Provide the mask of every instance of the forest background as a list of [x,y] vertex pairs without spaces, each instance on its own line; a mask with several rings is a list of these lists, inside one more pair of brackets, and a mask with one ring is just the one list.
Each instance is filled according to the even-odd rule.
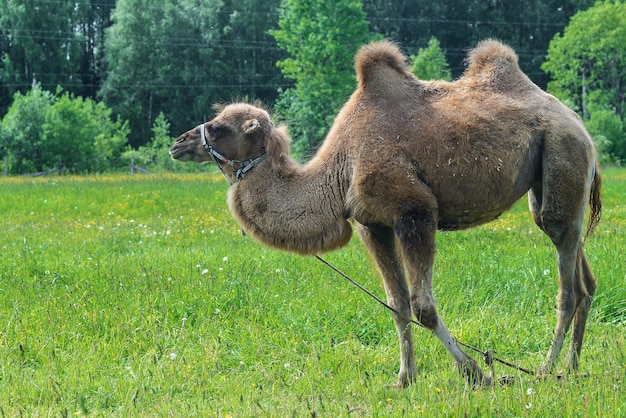
[[626,163],[625,99],[626,69],[626,4],[620,1],[554,0],[511,2],[500,0],[447,0],[443,1],[337,0],[7,0],[0,3],[0,164],[5,174],[23,174],[58,168],[81,174],[127,170],[130,159],[152,170],[199,170],[195,165],[173,164],[166,151],[175,136],[212,117],[212,104],[240,100],[259,100],[272,110],[276,119],[289,125],[297,158],[306,159],[323,139],[338,110],[355,88],[353,55],[360,46],[374,39],[388,38],[398,43],[411,59],[413,71],[422,79],[441,78],[451,80],[463,74],[466,51],[484,38],[498,38],[516,49],[521,67],[537,85],[548,90],[581,115],[598,146],[604,164]]

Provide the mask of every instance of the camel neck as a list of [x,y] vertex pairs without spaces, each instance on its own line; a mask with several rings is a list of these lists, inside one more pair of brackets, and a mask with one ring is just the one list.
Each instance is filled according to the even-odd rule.
[[304,166],[284,165],[277,165],[268,160],[251,170],[242,181],[232,186],[229,193],[229,206],[240,226],[251,236],[272,247],[304,254],[312,254],[338,248],[346,244],[351,234],[351,227],[346,219],[345,198],[350,174],[336,168],[350,166],[340,163],[342,156],[337,154],[327,154],[321,156],[317,156]]

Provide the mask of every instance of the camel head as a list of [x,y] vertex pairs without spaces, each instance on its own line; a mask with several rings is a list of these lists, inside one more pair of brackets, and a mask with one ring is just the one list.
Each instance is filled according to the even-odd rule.
[[[170,150],[170,154],[173,159],[181,161],[193,161],[200,163],[212,160],[212,155],[207,151],[210,146],[227,160],[244,160],[263,152],[264,148],[263,140],[263,134],[268,132],[273,125],[267,112],[254,106],[239,103],[226,106],[215,118],[208,122],[197,126],[179,136]],[[202,128],[207,146],[203,142]]]
[[283,165],[289,161],[290,145],[290,140],[285,126],[276,127],[272,121],[268,112],[259,107],[244,103],[235,103],[223,107],[215,118],[184,133],[179,137],[169,151],[172,158],[181,161],[193,161],[200,163],[214,160],[231,182],[239,181],[247,171],[267,158],[271,161],[274,166]]

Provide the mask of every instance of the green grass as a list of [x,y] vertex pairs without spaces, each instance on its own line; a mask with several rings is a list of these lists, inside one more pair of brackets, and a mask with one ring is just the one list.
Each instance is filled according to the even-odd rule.
[[[391,318],[380,306],[314,259],[268,250],[243,236],[226,209],[226,181],[211,175],[14,178],[0,180],[0,414],[8,416],[277,416],[626,416],[626,264],[626,171],[617,169],[604,172],[604,217],[596,234],[587,241],[587,252],[599,284],[588,328],[579,378],[537,381],[498,365],[496,375],[518,375],[514,385],[469,391],[440,343],[425,330],[415,330],[419,379],[413,387],[399,391],[385,387],[395,382],[399,361],[398,344]],[[495,349],[499,356],[533,369],[539,365],[548,347],[555,321],[556,257],[549,242],[535,227],[523,201],[495,223],[465,232],[439,234],[434,291],[442,317],[456,338],[486,349]],[[326,257],[379,296],[384,294],[369,258],[356,238],[349,246]]]

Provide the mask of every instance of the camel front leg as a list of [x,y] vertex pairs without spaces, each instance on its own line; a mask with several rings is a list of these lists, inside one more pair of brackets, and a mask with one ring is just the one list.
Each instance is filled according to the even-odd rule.
[[418,321],[434,333],[454,359],[458,368],[469,384],[473,387],[491,384],[491,379],[484,375],[477,363],[460,348],[438,315],[432,291],[432,280],[435,246],[436,218],[433,211],[429,210],[414,209],[405,213],[397,220],[394,229],[405,268],[406,274],[410,281],[411,303],[412,310]]
[[401,388],[409,386],[416,377],[413,342],[411,324],[407,319],[411,317],[411,310],[408,287],[406,282],[402,265],[398,259],[395,250],[395,239],[391,228],[380,226],[368,226],[358,225],[358,231],[364,244],[372,255],[382,276],[388,303],[392,307],[402,315],[393,314],[394,323],[399,337],[400,349],[400,368],[397,382],[395,386]]

